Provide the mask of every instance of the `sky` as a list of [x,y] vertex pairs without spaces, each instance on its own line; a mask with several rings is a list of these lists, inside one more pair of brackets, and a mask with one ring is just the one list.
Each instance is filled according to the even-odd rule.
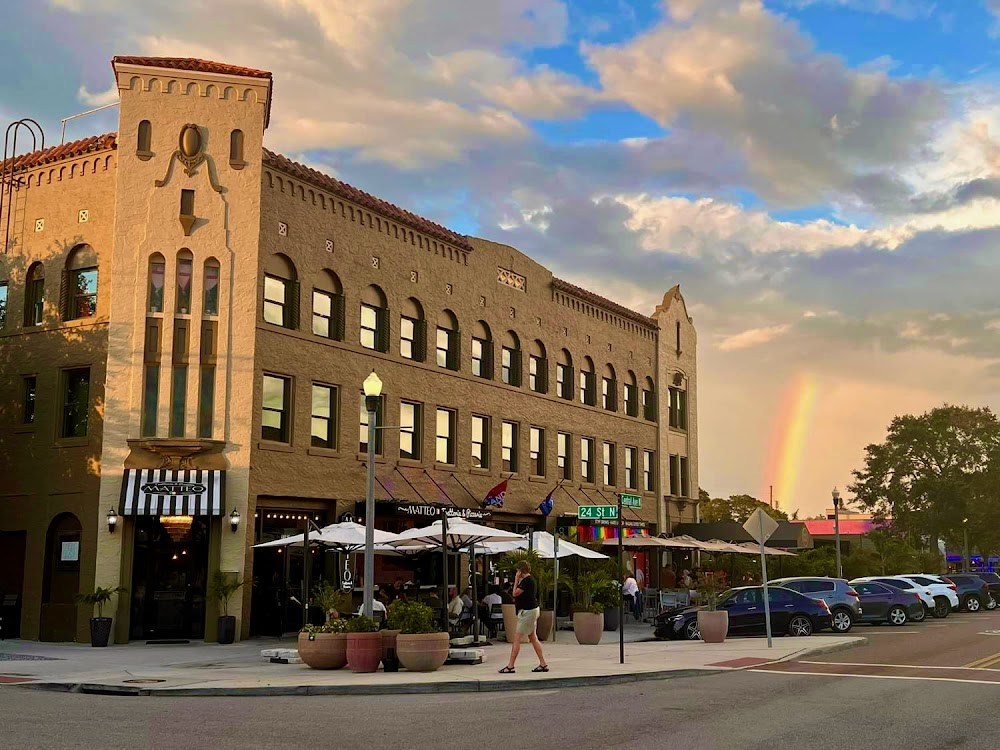
[[[700,485],[716,497],[746,492],[809,516],[829,507],[831,489],[848,485],[868,443],[881,441],[893,415],[926,411],[943,403],[1000,406],[1000,0],[243,0],[5,0],[0,35],[0,121],[32,115],[57,142],[61,118],[117,100],[109,62],[114,53],[198,57],[273,71],[274,107],[265,145],[455,229],[516,246],[567,279],[649,315],[669,286],[679,283],[698,332]],[[67,139],[115,130],[115,109],[70,122]]]

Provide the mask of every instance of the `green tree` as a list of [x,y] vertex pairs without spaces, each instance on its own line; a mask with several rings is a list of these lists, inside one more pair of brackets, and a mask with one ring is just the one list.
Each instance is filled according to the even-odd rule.
[[731,495],[728,499],[712,498],[701,503],[700,516],[703,522],[735,522],[744,523],[757,508],[761,508],[767,513],[777,520],[788,520],[787,514],[781,510],[772,508],[767,504],[749,495],[740,494],[738,495]]
[[990,409],[945,405],[919,416],[906,415],[893,418],[884,442],[867,446],[864,468],[853,472],[856,481],[849,488],[860,504],[878,519],[891,519],[894,528],[904,534],[929,539],[933,548],[941,535],[953,538],[961,535],[963,519],[968,518],[977,504],[993,505],[1000,502],[997,495],[988,490],[997,483],[992,480],[994,457],[1000,455],[1000,423]]

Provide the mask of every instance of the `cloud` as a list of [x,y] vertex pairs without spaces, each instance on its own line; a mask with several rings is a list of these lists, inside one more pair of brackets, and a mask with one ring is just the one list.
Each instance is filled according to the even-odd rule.
[[781,324],[766,327],[749,329],[723,338],[717,345],[721,351],[731,351],[759,346],[770,342],[788,333],[791,329],[791,324]]
[[118,102],[119,96],[117,85],[113,85],[105,91],[92,93],[85,86],[81,85],[78,91],[78,98],[80,102],[91,107],[99,107],[104,106]]
[[[797,9],[801,9],[813,6],[834,6],[861,12],[890,15],[905,20],[921,19],[930,17],[937,8],[937,4],[931,0],[781,0],[782,4]],[[997,0],[987,0],[987,2],[994,2]]]

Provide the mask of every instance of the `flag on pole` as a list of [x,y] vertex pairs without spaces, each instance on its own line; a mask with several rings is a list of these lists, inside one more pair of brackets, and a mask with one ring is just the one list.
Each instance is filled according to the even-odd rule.
[[482,503],[483,508],[503,508],[504,501],[507,490],[508,480],[505,479],[489,491]]
[[538,507],[544,517],[546,517],[552,512],[554,503],[553,499],[553,495],[555,491],[555,487],[546,497]]

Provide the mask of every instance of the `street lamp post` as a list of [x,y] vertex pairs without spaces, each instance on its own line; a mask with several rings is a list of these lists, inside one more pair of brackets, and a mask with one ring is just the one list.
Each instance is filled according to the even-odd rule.
[[840,533],[839,520],[840,494],[836,486],[832,492],[832,497],[834,508],[835,534],[835,546],[836,564],[837,578],[843,578],[841,555]]
[[968,573],[971,569],[971,563],[968,532],[968,518],[964,518],[963,521],[964,543],[964,571]]
[[367,480],[365,514],[365,530],[364,575],[362,613],[369,618],[373,616],[374,543],[374,524],[375,508],[374,493],[377,414],[383,383],[374,371],[363,381],[363,390],[365,398],[365,406],[368,414],[367,473]]

